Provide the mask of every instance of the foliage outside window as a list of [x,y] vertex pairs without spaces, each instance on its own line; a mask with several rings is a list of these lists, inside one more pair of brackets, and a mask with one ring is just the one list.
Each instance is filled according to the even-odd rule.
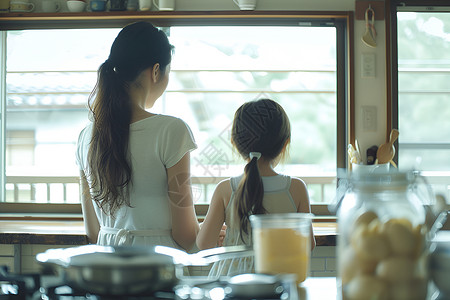
[[398,46],[399,94],[398,102],[399,110],[399,164],[403,167],[415,168],[426,171],[450,171],[450,134],[450,90],[449,86],[450,80],[450,13],[398,12]]

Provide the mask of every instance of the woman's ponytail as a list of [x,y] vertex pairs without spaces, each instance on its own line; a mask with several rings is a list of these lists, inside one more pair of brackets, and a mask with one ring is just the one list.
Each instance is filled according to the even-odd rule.
[[93,195],[93,200],[106,212],[114,215],[114,211],[123,204],[130,205],[129,201],[127,185],[131,182],[131,167],[127,158],[129,134],[129,127],[131,116],[131,105],[129,99],[127,83],[121,79],[110,60],[106,60],[100,67],[98,71],[98,81],[93,91],[90,96],[89,105],[92,115],[94,123],[88,159],[91,168]]

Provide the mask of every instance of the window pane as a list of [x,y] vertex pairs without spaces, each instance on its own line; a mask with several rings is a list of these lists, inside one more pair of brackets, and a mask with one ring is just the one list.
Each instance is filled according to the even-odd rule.
[[[336,29],[332,27],[250,27],[203,26],[199,27],[174,27],[166,29],[175,50],[169,84],[166,92],[154,107],[154,112],[177,116],[185,120],[193,130],[199,148],[192,153],[192,175],[205,179],[194,186],[197,203],[208,202],[215,184],[208,185],[209,179],[239,175],[243,170],[243,163],[230,145],[230,128],[234,112],[244,102],[263,97],[272,98],[283,106],[290,117],[292,128],[292,138],[289,159],[277,169],[294,176],[330,176],[336,169],[337,112],[336,89]],[[7,71],[7,201],[66,202],[78,202],[78,191],[69,182],[77,180],[78,172],[74,156],[78,134],[88,121],[87,98],[96,81],[96,69],[107,57],[111,44],[120,29],[86,29],[82,30],[36,30],[8,32]],[[310,184],[312,201],[322,202],[325,183]],[[56,178],[65,178],[66,183],[60,183]],[[29,177],[34,179],[31,185]],[[334,195],[325,199],[331,200]]]
[[[75,180],[78,175],[74,154],[79,131],[88,123],[86,106],[87,97],[95,84],[97,67],[107,58],[110,46],[119,29],[86,29],[82,30],[43,30],[7,31],[7,106],[6,129],[7,133],[6,148],[7,201],[26,202],[30,201],[59,203],[79,202],[78,189],[74,189],[70,184],[52,183],[57,177],[73,176]],[[30,186],[28,177],[32,177],[34,181],[42,181]]]
[[416,168],[427,171],[450,170],[450,134],[450,90],[449,86],[450,78],[450,13],[399,12],[398,17],[398,57],[399,79],[399,165],[403,168]]
[[229,132],[235,110],[244,102],[263,97],[272,98],[280,103],[286,110],[292,123],[292,138],[290,156],[285,165],[278,168],[292,175],[309,175],[313,172],[336,171],[336,28],[286,27],[224,27],[206,27],[171,27],[169,33],[171,42],[175,45],[175,54],[172,66],[171,80],[165,97],[164,112],[181,117],[191,125],[200,148],[193,153],[193,173],[197,176],[227,176],[239,174],[242,170],[242,161],[232,151]]

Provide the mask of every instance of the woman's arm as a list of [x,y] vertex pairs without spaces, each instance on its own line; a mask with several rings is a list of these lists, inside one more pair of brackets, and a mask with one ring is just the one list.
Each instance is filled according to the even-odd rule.
[[226,180],[219,183],[215,190],[210,203],[208,211],[199,233],[196,240],[197,246],[200,250],[212,248],[219,246],[218,243],[220,234],[223,229],[225,217],[225,203],[224,198],[228,195],[231,188],[229,180]]
[[[302,213],[311,213],[310,201],[308,192],[305,182],[297,178],[292,178],[290,192],[294,200],[297,205],[297,212]],[[310,231],[311,241],[311,250],[315,249],[316,243],[313,231],[312,224],[311,225]]]
[[177,243],[187,251],[191,249],[194,245],[199,228],[194,206],[191,187],[190,168],[190,156],[188,152],[177,164],[167,169],[168,185],[168,193],[170,201],[170,206],[172,217],[172,236]]
[[84,223],[86,234],[90,243],[97,243],[98,235],[100,228],[99,222],[95,213],[90,193],[90,189],[84,173],[81,169],[80,172],[81,197],[81,203]]

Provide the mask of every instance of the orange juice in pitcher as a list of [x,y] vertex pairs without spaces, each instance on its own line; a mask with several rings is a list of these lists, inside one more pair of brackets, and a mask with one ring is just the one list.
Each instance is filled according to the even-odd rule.
[[308,277],[311,247],[310,238],[311,214],[290,213],[288,214],[279,214],[255,215],[250,218],[252,226],[253,244],[255,255],[255,270],[257,273],[278,274],[295,274],[297,277],[297,284],[302,282]]

